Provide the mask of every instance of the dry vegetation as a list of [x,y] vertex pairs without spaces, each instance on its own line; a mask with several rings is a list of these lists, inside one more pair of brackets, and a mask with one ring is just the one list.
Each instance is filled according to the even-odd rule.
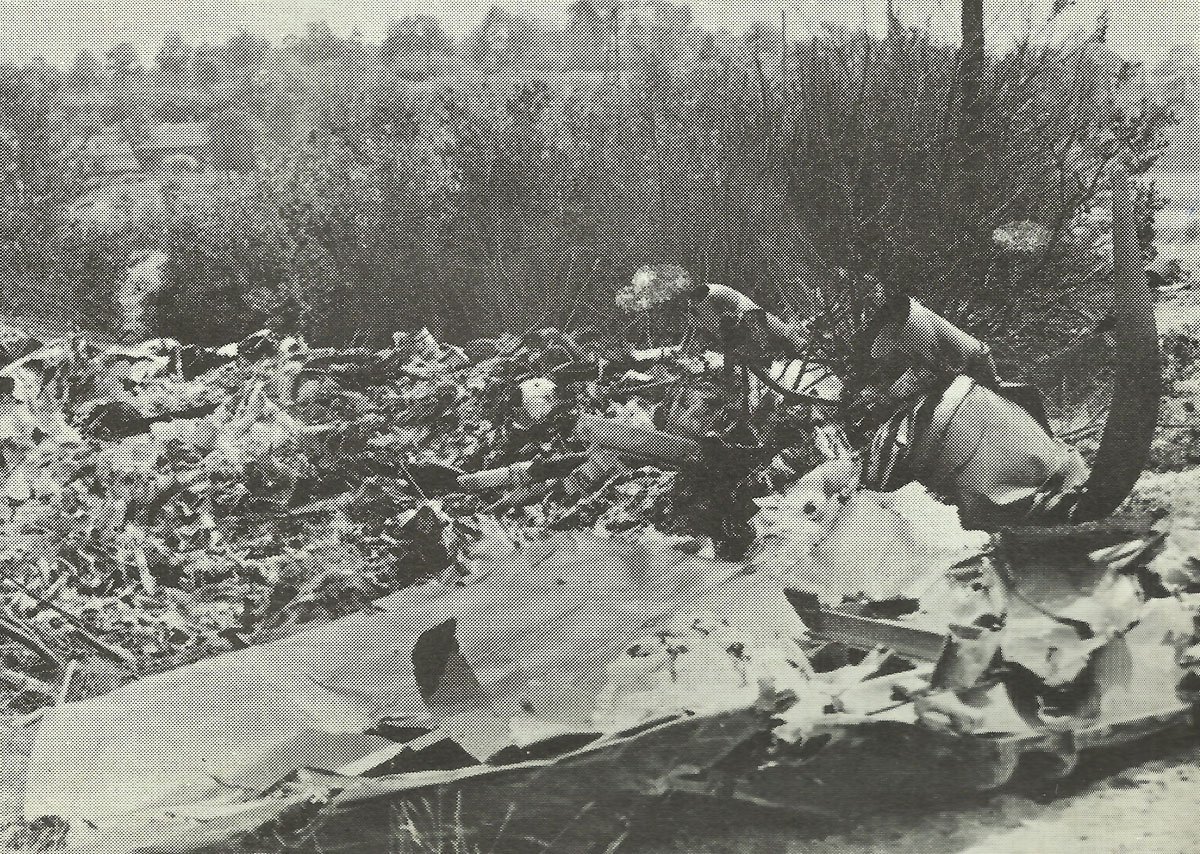
[[[1103,30],[1048,48],[1034,36],[986,62],[979,131],[964,135],[957,51],[897,22],[885,39],[845,30],[797,42],[761,28],[742,37],[704,32],[671,7],[648,19],[613,22],[582,1],[564,30],[495,10],[464,44],[454,45],[431,19],[404,18],[378,48],[313,27],[306,39],[279,48],[244,34],[217,48],[193,48],[170,38],[149,70],[122,49],[109,52],[107,70],[80,59],[67,74],[45,66],[11,70],[6,77],[11,149],[27,190],[10,218],[8,283],[15,295],[69,294],[58,303],[82,319],[105,313],[112,283],[134,254],[160,248],[171,254],[169,291],[157,296],[161,321],[178,336],[212,343],[267,324],[298,329],[319,340],[376,339],[396,328],[429,325],[455,339],[609,314],[614,286],[647,260],[681,261],[704,279],[733,283],[772,307],[787,310],[796,278],[807,269],[837,266],[901,281],[981,333],[1004,335],[1013,363],[1090,325],[1106,289],[1105,225],[1092,206],[1103,201],[1103,168],[1129,143],[1140,168],[1153,162],[1170,116],[1158,103],[1123,104],[1119,89],[1134,70],[1103,46]],[[99,99],[129,135],[153,120],[203,119],[213,134],[210,163],[222,176],[163,176],[85,192],[92,216],[64,217],[59,204],[78,193],[60,167],[65,136],[63,104]],[[1045,223],[1053,233],[1048,250],[1020,266],[993,259],[989,236],[997,226],[1026,220]],[[97,192],[125,194],[95,205]]]

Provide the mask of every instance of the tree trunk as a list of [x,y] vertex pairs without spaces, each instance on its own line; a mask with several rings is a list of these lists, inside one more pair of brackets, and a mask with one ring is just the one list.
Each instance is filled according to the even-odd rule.
[[971,168],[973,159],[980,155],[979,147],[982,130],[982,115],[981,92],[985,55],[983,12],[983,0],[963,0],[962,15],[961,112],[960,140],[962,147],[965,167]]

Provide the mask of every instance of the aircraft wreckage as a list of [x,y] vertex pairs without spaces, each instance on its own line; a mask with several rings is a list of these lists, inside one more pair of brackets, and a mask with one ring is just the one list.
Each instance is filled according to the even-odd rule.
[[[1134,263],[1118,251],[1116,316],[1128,358],[1091,473],[1064,456],[1034,485],[995,474],[952,483],[1004,507],[1042,508],[1047,524],[997,524],[966,531],[957,512],[916,482],[898,489],[843,488],[844,468],[820,466],[754,498],[750,533],[731,532],[745,549],[715,553],[665,523],[689,507],[663,508],[681,472],[764,449],[751,422],[726,430],[715,458],[676,421],[649,418],[639,402],[657,401],[684,423],[698,413],[662,390],[733,362],[734,354],[635,351],[601,361],[577,337],[555,332],[461,349],[400,337],[389,352],[314,351],[266,335],[211,352],[163,340],[105,351],[66,341],[35,348],[6,369],[19,404],[7,441],[24,452],[8,477],[9,500],[50,528],[66,492],[88,525],[87,541],[56,539],[59,563],[81,553],[99,582],[72,575],[76,604],[110,599],[171,616],[165,634],[220,654],[154,662],[152,645],[49,600],[58,575],[40,561],[41,579],[9,579],[29,607],[2,617],[6,641],[59,665],[64,687],[19,725],[33,734],[10,848],[98,852],[183,852],[209,849],[388,851],[428,805],[455,801],[453,822],[487,838],[529,839],[552,827],[560,851],[614,850],[577,819],[581,805],[632,816],[652,798],[676,791],[816,814],[875,808],[900,792],[994,789],[1031,759],[1047,774],[1069,773],[1081,752],[1191,722],[1200,681],[1200,599],[1185,539],[1164,520],[1107,517],[1137,479],[1153,429],[1157,348],[1150,292]],[[823,418],[832,380],[788,359],[762,370],[745,357],[742,378],[783,407],[802,408],[827,457],[840,460],[837,434]],[[279,519],[335,518],[330,538],[263,555],[211,519],[266,502]],[[48,615],[88,653],[130,678],[87,690],[39,619]],[[370,464],[368,476],[307,496],[334,444],[339,471]],[[708,288],[699,298],[734,303],[768,333],[779,321],[729,289]],[[285,578],[293,589],[258,609],[201,608],[242,596],[256,583],[271,597]],[[502,443],[478,404],[499,387],[509,398]],[[432,570],[399,583],[382,570],[388,555]],[[653,300],[662,278],[647,277],[626,297]],[[8,669],[8,683],[38,694],[38,678]],[[437,450],[423,457],[396,451],[419,445]],[[703,486],[686,503],[704,505]]]

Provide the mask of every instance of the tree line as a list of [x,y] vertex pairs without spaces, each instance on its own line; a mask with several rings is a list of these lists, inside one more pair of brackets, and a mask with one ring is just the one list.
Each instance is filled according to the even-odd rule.
[[[840,268],[896,279],[983,334],[1020,328],[1030,342],[1071,335],[1086,324],[1106,286],[1105,223],[1094,215],[1103,198],[1105,169],[1131,151],[1136,172],[1155,162],[1173,116],[1156,101],[1125,98],[1123,86],[1137,70],[1106,49],[1104,27],[1048,46],[1033,32],[997,56],[949,45],[891,15],[885,36],[846,28],[796,40],[783,23],[740,34],[706,31],[671,4],[600,9],[580,0],[558,28],[532,16],[492,10],[472,34],[456,43],[432,17],[412,16],[393,22],[379,45],[314,24],[302,38],[276,45],[244,31],[217,46],[193,45],[171,35],[149,61],[130,45],[117,45],[102,57],[84,53],[67,70],[39,63],[0,73],[5,215],[0,234],[11,289],[49,283],[95,315],[129,258],[150,245],[169,254],[167,286],[154,297],[162,322],[180,336],[219,341],[266,324],[295,329],[319,341],[382,341],[393,329],[427,325],[455,338],[610,318],[614,288],[647,261],[681,262],[703,278],[737,285],[779,311],[798,310],[805,277]],[[74,103],[94,126],[183,121],[206,121],[212,140],[203,176],[156,176],[150,221],[85,235],[61,211],[97,188],[68,185],[59,153],[80,132],[63,107]],[[997,256],[991,234],[999,225],[1035,221],[1052,235],[1035,259],[1015,262]],[[1017,359],[1024,338],[1007,334]]]

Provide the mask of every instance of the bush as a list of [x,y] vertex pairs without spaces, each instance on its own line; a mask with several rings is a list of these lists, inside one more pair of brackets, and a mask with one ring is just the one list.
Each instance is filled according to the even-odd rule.
[[297,331],[309,319],[292,273],[296,255],[269,189],[253,183],[245,187],[226,187],[219,194],[224,202],[201,210],[177,211],[169,226],[169,259],[165,292],[159,295],[159,309],[164,329],[185,340],[218,345],[266,326]]
[[[623,24],[577,9],[572,24],[557,31],[529,18],[494,11],[464,45],[456,46],[427,18],[398,22],[382,50],[315,26],[303,42],[271,52],[255,46],[255,84],[234,68],[212,71],[233,101],[218,118],[237,118],[218,142],[221,165],[241,170],[246,188],[226,210],[178,209],[170,226],[175,334],[225,339],[261,322],[288,324],[325,340],[384,341],[392,329],[428,326],[449,337],[463,337],[612,317],[614,290],[645,262],[681,262],[697,279],[731,283],[780,312],[798,308],[799,285],[838,267],[900,283],[998,346],[1002,360],[1021,366],[1092,326],[1105,310],[1109,271],[1104,195],[1106,167],[1128,146],[1144,167],[1153,161],[1168,114],[1155,104],[1120,105],[1128,68],[1093,37],[1045,49],[1027,42],[985,62],[980,128],[963,135],[956,51],[921,31],[896,29],[884,38],[847,30],[790,43],[762,28],[742,39],[701,31],[682,14]],[[997,227],[1026,220],[1046,227],[1048,243],[1025,258],[999,255],[990,238]],[[197,317],[194,306],[219,306]]]
[[[456,335],[487,334],[565,320],[580,304],[592,318],[610,315],[614,288],[647,260],[681,262],[702,279],[733,283],[775,309],[788,310],[801,274],[841,267],[901,283],[980,334],[1001,343],[1001,356],[1016,364],[1078,333],[1103,314],[1108,286],[1107,221],[1095,211],[1104,201],[1105,169],[1126,145],[1148,166],[1169,116],[1150,103],[1123,114],[1114,100],[1126,67],[1094,40],[1040,50],[1027,43],[986,63],[983,125],[973,149],[961,141],[954,50],[919,32],[895,32],[883,39],[850,31],[783,46],[777,37],[718,42],[687,26],[673,30],[627,33],[626,43],[591,74],[528,72],[494,60],[485,73],[471,65],[432,86],[365,86],[324,146],[309,147],[302,203],[320,216],[299,228],[328,252],[341,276],[385,325],[435,324]],[[1047,226],[1049,244],[1027,259],[998,257],[990,236],[998,226],[1028,220]]]

